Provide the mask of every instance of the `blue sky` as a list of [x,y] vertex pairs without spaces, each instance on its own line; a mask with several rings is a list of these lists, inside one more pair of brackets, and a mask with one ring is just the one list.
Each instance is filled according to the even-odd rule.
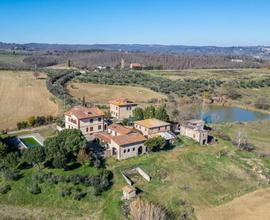
[[0,41],[7,42],[26,43],[30,42],[51,43],[86,44],[101,43],[127,43],[190,45],[210,45],[225,46],[256,45],[270,45],[270,0],[0,0]]

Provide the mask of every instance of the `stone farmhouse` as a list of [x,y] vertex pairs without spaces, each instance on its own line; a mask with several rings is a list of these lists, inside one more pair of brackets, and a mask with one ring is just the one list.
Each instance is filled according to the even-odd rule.
[[137,104],[128,100],[129,99],[123,98],[119,98],[114,100],[113,100],[109,102],[110,106],[110,112],[112,117],[117,119],[120,120],[127,119],[131,117],[132,117],[132,112],[137,106]]
[[162,132],[166,132],[171,131],[171,124],[154,118],[150,118],[152,119],[147,119],[139,121],[135,121],[134,124],[134,128],[140,131],[143,135],[147,137],[151,137],[153,135]]
[[104,143],[107,148],[108,151],[110,152],[109,155],[115,155],[119,161],[120,160],[121,160],[136,156],[138,156],[147,152],[147,150],[145,146],[144,145],[145,140],[146,142],[146,138],[142,135],[133,129],[127,128],[119,124],[113,124],[109,126],[106,132],[101,132],[96,134],[95,136]]
[[68,129],[77,129],[81,130],[84,135],[91,135],[95,133],[105,131],[106,127],[104,120],[104,114],[100,109],[95,107],[91,108],[89,108],[81,106],[77,106],[75,107],[74,107],[70,110],[64,113],[65,119],[65,128]]
[[180,128],[180,134],[184,136],[188,137],[194,140],[202,145],[208,143],[208,131],[204,129],[204,124],[206,123],[202,120],[189,120],[181,125]]

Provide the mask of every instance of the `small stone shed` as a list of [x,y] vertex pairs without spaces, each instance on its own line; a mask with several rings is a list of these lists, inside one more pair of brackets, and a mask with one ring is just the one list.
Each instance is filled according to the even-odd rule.
[[122,188],[123,192],[123,199],[124,199],[128,200],[133,198],[136,197],[136,188],[132,187],[134,186],[127,185]]

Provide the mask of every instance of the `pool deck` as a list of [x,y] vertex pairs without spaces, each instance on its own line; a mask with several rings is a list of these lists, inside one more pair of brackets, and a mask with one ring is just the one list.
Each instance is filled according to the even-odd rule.
[[19,142],[19,147],[20,149],[25,148],[27,148],[27,146],[25,146],[25,144],[19,139],[28,138],[33,138],[42,146],[44,146],[44,138],[38,133],[31,133],[33,134],[29,134],[18,136],[17,138]]

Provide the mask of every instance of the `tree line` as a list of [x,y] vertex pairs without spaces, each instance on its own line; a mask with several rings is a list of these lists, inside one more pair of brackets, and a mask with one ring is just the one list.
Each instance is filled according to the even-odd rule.
[[47,78],[46,85],[48,90],[54,95],[65,102],[66,105],[70,105],[71,106],[80,104],[80,101],[75,98],[68,93],[65,89],[64,87],[66,83],[75,77],[80,75],[81,73],[77,71],[71,71],[65,70],[59,71],[51,70],[47,70],[48,80]]
[[119,85],[137,85],[145,87],[157,92],[168,94],[173,93],[179,96],[190,96],[201,95],[205,91],[213,91],[213,89],[219,86],[223,83],[221,80],[209,79],[210,80],[202,79],[198,79],[190,80],[192,79],[176,80],[172,80],[161,77],[152,76],[148,74],[138,71],[128,71],[123,70],[119,71],[114,71],[88,72],[85,74],[81,74],[75,78],[80,82],[88,83],[88,82],[100,84]]

